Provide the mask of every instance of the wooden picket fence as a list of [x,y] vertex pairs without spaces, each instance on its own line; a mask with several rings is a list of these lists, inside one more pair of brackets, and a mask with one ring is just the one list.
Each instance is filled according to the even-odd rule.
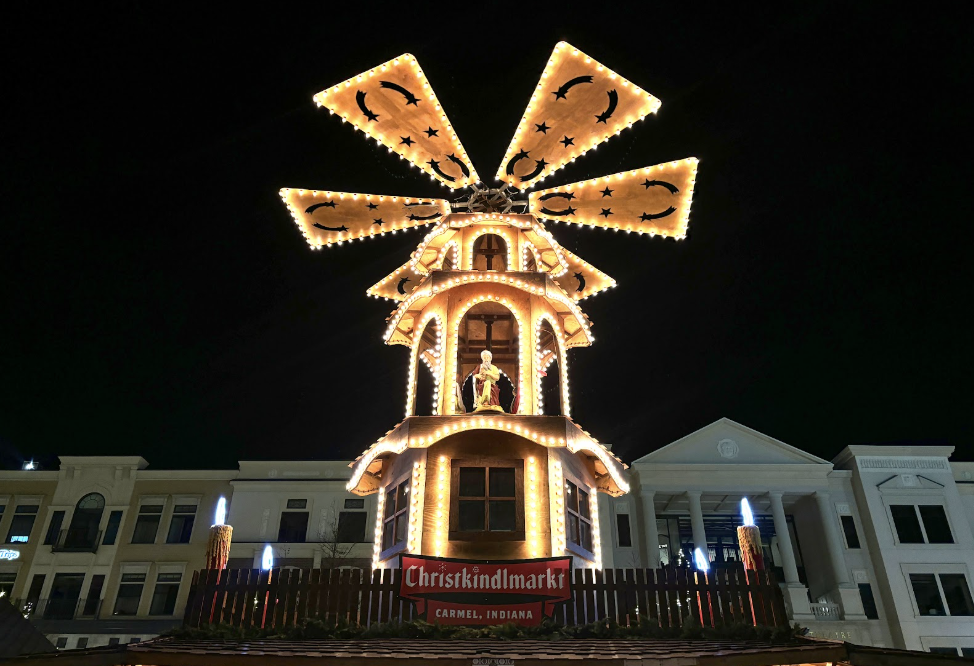
[[[306,618],[365,625],[417,619],[413,603],[398,596],[402,571],[395,569],[375,570],[370,573],[355,569],[324,570],[320,569],[234,569],[195,571],[183,623],[194,628],[220,623],[243,627],[285,628]],[[637,623],[640,617],[664,627],[679,627],[689,615],[697,618],[704,627],[740,623],[771,626],[788,626],[781,590],[769,571],[746,571],[742,569],[718,569],[706,575],[687,569],[577,569],[573,571],[573,599],[556,605],[554,620],[566,625],[582,625],[611,618],[625,626]]]

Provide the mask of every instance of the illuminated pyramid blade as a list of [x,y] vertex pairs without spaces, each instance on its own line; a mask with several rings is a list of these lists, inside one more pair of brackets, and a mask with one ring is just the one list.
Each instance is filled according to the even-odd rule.
[[497,173],[499,179],[516,188],[530,187],[576,158],[659,108],[659,100],[565,42],[559,42],[544,70]]
[[698,161],[694,157],[529,193],[529,211],[539,217],[562,222],[679,238],[685,238]]
[[420,67],[413,55],[405,54],[314,95],[316,104],[325,107],[450,188],[460,188],[478,182],[479,178]]
[[579,301],[594,295],[607,289],[616,286],[616,281],[600,270],[564,248],[560,248],[568,264],[568,270],[555,280],[574,300]]
[[285,188],[279,191],[295,222],[310,245],[315,248],[337,243],[384,234],[436,222],[450,212],[450,203],[443,199],[415,198],[295,189]]
[[416,271],[412,260],[411,260],[391,273],[367,290],[367,294],[371,296],[393,300],[402,301],[425,279],[426,275]]

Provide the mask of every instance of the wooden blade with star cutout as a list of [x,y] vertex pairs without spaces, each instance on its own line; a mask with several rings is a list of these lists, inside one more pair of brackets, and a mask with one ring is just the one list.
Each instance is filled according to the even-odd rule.
[[520,190],[535,185],[542,179],[659,108],[659,100],[567,43],[561,41],[556,47],[544,70],[497,173],[498,179]]
[[317,94],[313,97],[317,105],[325,107],[445,185],[453,189],[465,187],[478,182],[479,178],[418,63],[411,54],[404,54]]
[[680,239],[685,238],[698,161],[694,157],[529,193],[529,211],[541,218],[567,223],[600,227],[644,234],[668,236]]
[[450,203],[442,199],[416,198],[283,188],[280,192],[281,197],[308,243],[314,248],[384,234],[437,222],[450,212]]
[[566,249],[560,248],[568,264],[568,270],[555,280],[575,301],[579,301],[601,292],[616,285],[616,281],[605,273]]

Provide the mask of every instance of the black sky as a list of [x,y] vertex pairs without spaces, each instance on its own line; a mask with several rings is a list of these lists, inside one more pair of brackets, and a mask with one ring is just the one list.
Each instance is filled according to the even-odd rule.
[[232,467],[239,458],[352,458],[402,418],[407,351],[379,340],[391,304],[366,298],[366,288],[402,263],[423,232],[310,252],[276,194],[281,186],[420,196],[450,194],[313,105],[312,94],[406,51],[416,55],[480,174],[493,174],[555,42],[567,40],[663,100],[660,112],[559,173],[554,185],[696,155],[701,160],[687,240],[678,242],[555,227],[559,241],[617,279],[620,287],[584,302],[597,344],[570,354],[574,419],[629,461],[724,416],[829,459],[847,444],[889,442],[950,443],[962,460],[974,457],[969,323],[972,298],[969,137],[973,53],[966,15],[948,8],[802,4],[793,14],[749,14],[737,4],[695,13],[678,3],[583,6],[480,5],[461,14],[448,5],[366,5],[347,15],[325,3],[299,11],[271,5],[246,16],[239,7],[158,13],[147,3],[128,3],[113,13],[85,5],[77,11],[11,16],[5,22],[3,193],[0,205],[0,458],[9,467],[32,455],[141,454],[155,467]]

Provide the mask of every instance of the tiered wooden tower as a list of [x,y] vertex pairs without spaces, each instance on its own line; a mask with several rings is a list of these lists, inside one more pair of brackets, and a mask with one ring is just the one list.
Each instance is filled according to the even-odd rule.
[[422,225],[434,225],[407,262],[368,290],[369,295],[399,301],[385,331],[385,342],[410,347],[404,420],[355,460],[349,490],[359,494],[379,493],[373,566],[397,566],[399,553],[479,559],[522,559],[572,554],[578,566],[601,567],[597,493],[616,496],[628,492],[625,465],[571,420],[566,350],[593,343],[590,323],[578,302],[616,284],[612,278],[560,246],[542,223],[543,219],[680,239],[685,237],[697,162],[690,158],[521,195],[556,170],[658,109],[660,101],[569,45],[560,42],[551,56],[497,175],[504,187],[484,188],[415,59],[406,54],[315,95],[316,102],[452,189],[470,188],[459,202],[284,188],[280,193],[309,244],[315,249]]

